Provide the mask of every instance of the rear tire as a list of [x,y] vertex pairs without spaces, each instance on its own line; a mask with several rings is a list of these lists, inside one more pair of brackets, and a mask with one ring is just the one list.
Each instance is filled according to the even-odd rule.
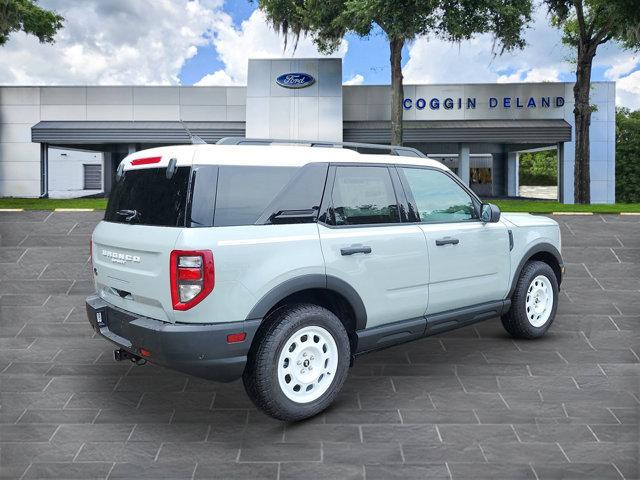
[[311,417],[321,412],[332,403],[342,387],[347,375],[350,361],[350,347],[348,335],[342,323],[332,312],[316,305],[300,304],[279,309],[266,320],[265,328],[250,351],[243,377],[244,387],[254,404],[265,413],[279,420],[296,421]]
[[555,317],[558,301],[558,283],[553,269],[546,263],[539,261],[530,261],[524,266],[511,299],[511,308],[509,312],[501,317],[503,325],[507,332],[517,338],[530,339],[542,337],[549,328]]

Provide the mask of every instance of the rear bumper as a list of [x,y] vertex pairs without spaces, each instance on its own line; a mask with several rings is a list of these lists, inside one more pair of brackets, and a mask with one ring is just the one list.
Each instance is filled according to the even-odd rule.
[[[259,320],[213,324],[173,324],[139,316],[113,306],[96,295],[86,298],[86,308],[89,321],[96,332],[109,341],[135,355],[140,355],[140,348],[150,351],[151,355],[144,358],[153,363],[206,379],[227,382],[241,377],[245,367],[250,346],[259,325]],[[230,344],[226,342],[227,334],[246,332],[246,337],[243,342]]]

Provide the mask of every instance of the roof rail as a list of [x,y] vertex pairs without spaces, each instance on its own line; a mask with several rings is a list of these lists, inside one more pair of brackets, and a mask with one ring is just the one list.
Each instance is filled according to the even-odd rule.
[[292,144],[312,147],[329,148],[344,148],[354,150],[359,153],[387,153],[393,155],[412,157],[419,157],[426,158],[425,154],[415,148],[402,146],[348,142],[336,142],[312,140],[295,140],[273,139],[263,139],[240,137],[223,137],[216,144],[227,145],[275,145],[279,144],[283,145]]

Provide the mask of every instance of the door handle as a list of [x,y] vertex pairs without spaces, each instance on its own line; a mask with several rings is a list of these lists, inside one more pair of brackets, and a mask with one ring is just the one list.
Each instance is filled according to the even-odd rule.
[[358,245],[359,246],[353,246],[349,247],[341,248],[341,255],[346,256],[352,255],[357,253],[370,254],[372,251],[371,247]]
[[436,245],[438,246],[442,246],[450,244],[452,245],[456,245],[459,243],[459,239],[450,237],[444,237],[444,238],[436,240]]

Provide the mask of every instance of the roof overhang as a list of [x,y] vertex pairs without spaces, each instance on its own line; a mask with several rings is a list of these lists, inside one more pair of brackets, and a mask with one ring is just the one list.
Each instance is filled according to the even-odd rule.
[[245,122],[184,122],[158,121],[42,121],[32,127],[32,142],[69,145],[74,144],[136,143],[169,144],[186,144],[191,143],[185,125],[193,135],[198,136],[209,143],[214,143],[221,138],[229,136],[245,136]]
[[[551,144],[571,140],[571,125],[561,119],[549,120],[469,120],[403,121],[403,139],[405,143],[455,143],[459,142],[484,143]],[[345,121],[344,126],[344,141],[355,142],[364,142],[387,143],[391,141],[391,125],[389,121]]]

